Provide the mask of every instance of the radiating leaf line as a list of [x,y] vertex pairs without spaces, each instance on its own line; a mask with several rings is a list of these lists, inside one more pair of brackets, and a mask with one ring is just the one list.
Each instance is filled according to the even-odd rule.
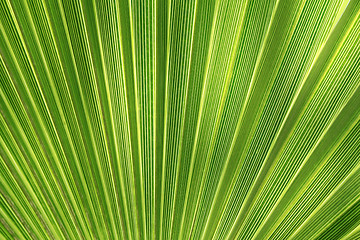
[[[49,144],[50,145],[50,149],[55,156],[56,156],[54,146]],[[37,107],[35,107],[36,113],[38,118],[41,119],[39,111]],[[49,133],[45,132],[44,132],[47,139],[50,139]],[[24,77],[22,71],[21,73],[22,77],[22,78],[24,82]],[[42,126],[44,126],[44,122],[40,120],[40,124],[41,122]],[[71,192],[67,183],[66,187],[67,187],[69,192]],[[62,171],[62,178],[65,179],[64,174]],[[35,106],[35,104],[33,100],[32,101],[32,105]],[[40,93],[42,95],[41,97],[43,100],[43,95],[44,94]],[[27,89],[28,95],[29,93],[29,89]],[[34,72],[33,68],[32,67],[32,72]],[[25,84],[26,88],[28,88],[27,84],[26,86]],[[37,80],[37,83],[35,84],[39,84]],[[19,66],[18,64],[18,67],[20,70]],[[61,167],[58,169],[62,169]],[[24,41],[22,40],[21,40],[22,42]],[[11,47],[10,47],[11,49],[13,48]],[[21,34],[20,37],[21,39]],[[27,52],[26,49],[25,51]],[[40,85],[36,85],[38,86]],[[49,164],[48,162],[47,164]],[[30,95],[31,97],[31,94]],[[47,111],[48,113],[48,110]]]

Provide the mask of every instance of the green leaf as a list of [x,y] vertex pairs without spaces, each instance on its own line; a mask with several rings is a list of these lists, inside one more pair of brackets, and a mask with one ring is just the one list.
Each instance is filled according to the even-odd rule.
[[360,233],[360,2],[356,0],[130,0],[0,0],[0,239],[298,239],[359,239]]

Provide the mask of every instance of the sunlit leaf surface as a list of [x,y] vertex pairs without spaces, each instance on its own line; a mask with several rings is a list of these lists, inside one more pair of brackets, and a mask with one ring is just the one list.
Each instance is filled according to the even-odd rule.
[[296,239],[360,239],[360,0],[0,0],[0,239],[196,239]]

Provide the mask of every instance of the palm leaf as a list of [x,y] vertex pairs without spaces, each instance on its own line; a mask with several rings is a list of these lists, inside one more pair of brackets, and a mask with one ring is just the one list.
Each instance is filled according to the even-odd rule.
[[360,232],[360,2],[356,0],[174,0],[169,1],[151,0],[49,0],[0,0],[0,239],[359,239]]

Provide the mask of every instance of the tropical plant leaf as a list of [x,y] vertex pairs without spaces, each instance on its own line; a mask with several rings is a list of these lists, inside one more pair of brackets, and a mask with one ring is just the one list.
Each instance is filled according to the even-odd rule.
[[360,239],[360,1],[356,0],[132,0],[0,0],[0,239],[310,239]]

